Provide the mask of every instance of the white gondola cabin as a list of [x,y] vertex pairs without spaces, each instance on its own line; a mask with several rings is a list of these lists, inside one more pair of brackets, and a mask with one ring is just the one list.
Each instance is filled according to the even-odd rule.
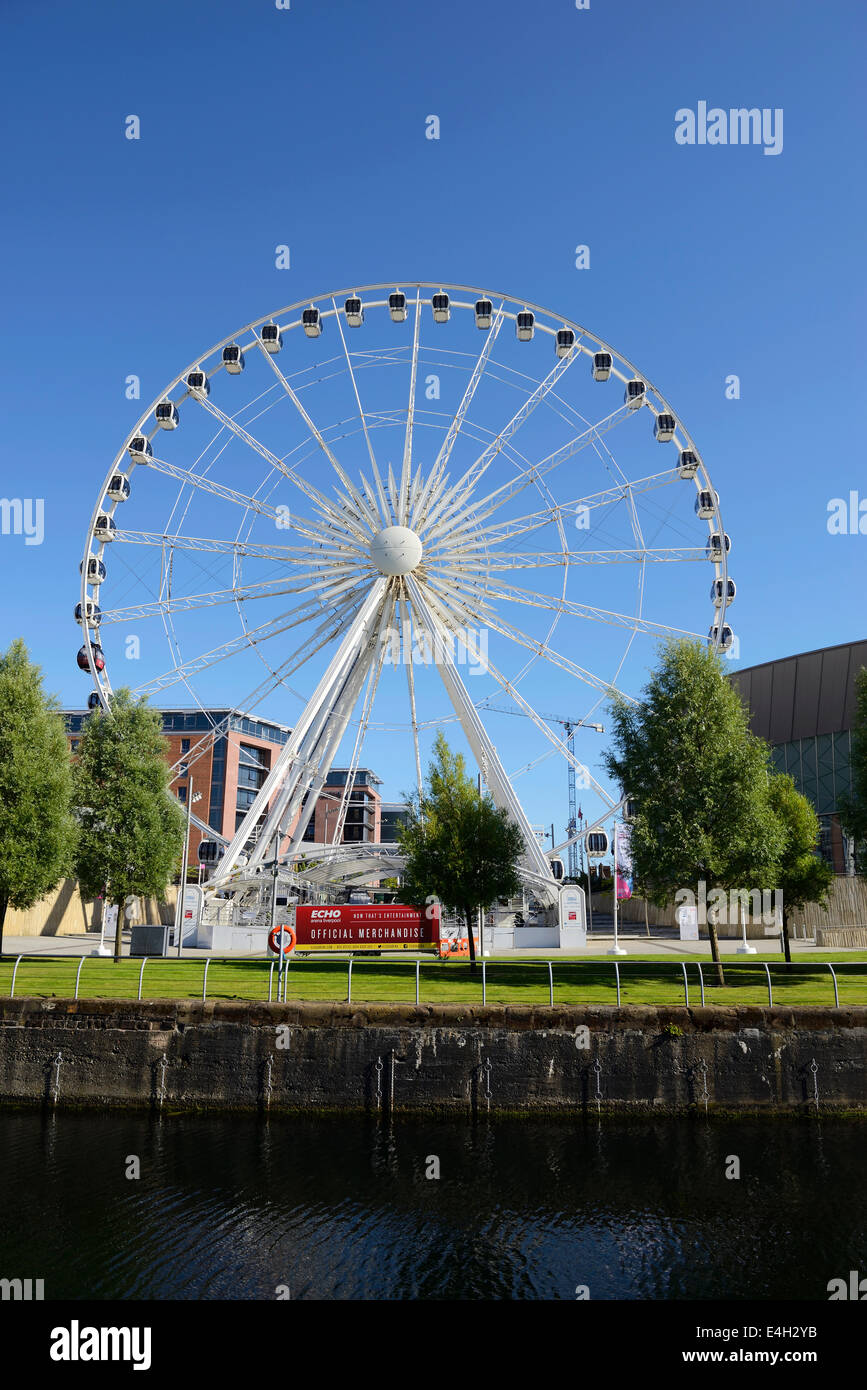
[[402,292],[396,291],[389,295],[388,304],[389,312],[393,322],[398,323],[406,321],[407,316],[406,295]]
[[99,514],[94,525],[94,535],[96,539],[102,542],[110,542],[114,540],[116,529],[116,525],[112,517],[107,514]]
[[223,348],[221,359],[228,373],[235,375],[239,374],[244,370],[245,364],[245,359],[240,347],[236,344],[230,344]]
[[673,438],[676,431],[676,422],[675,417],[668,413],[660,413],[656,418],[654,426],[654,437],[659,442],[670,442]]
[[698,518],[708,520],[714,517],[719,500],[719,497],[717,493],[705,490],[699,492],[694,504],[694,509]]
[[687,449],[680,452],[678,464],[678,474],[681,479],[694,479],[697,473],[698,467],[698,458],[694,451]]
[[179,423],[179,416],[176,406],[169,400],[165,400],[157,404],[154,413],[157,424],[163,429],[168,430],[173,430],[177,428]]
[[434,321],[437,323],[444,323],[449,321],[450,317],[450,299],[447,293],[441,291],[432,296],[431,304]]
[[570,328],[562,328],[556,332],[556,356],[561,359],[568,357],[573,351],[576,339],[575,331]]
[[93,691],[88,695],[87,704],[87,708],[92,711],[101,706],[101,700],[98,692]]
[[124,475],[119,473],[113,475],[105,494],[114,502],[122,502],[128,499],[130,495],[130,484],[129,479]]
[[302,325],[305,335],[310,338],[318,338],[321,334],[323,330],[322,317],[319,309],[312,305],[302,312]]
[[609,851],[609,835],[603,830],[587,832],[585,839],[585,845],[589,859],[602,859]]
[[601,382],[607,381],[610,377],[612,366],[612,357],[610,353],[601,351],[594,353],[592,361],[592,376],[594,381]]
[[711,589],[711,598],[715,607],[719,608],[722,606],[724,590],[726,595],[726,605],[728,606],[732,604],[736,596],[736,586],[733,579],[727,578],[728,580],[716,579],[712,582]]
[[152,445],[145,435],[138,434],[133,437],[129,445],[128,451],[131,458],[135,463],[147,464],[153,455]]
[[491,300],[483,298],[476,301],[474,309],[475,321],[477,327],[481,330],[489,330],[492,324],[493,308]]
[[708,645],[725,651],[732,647],[734,639],[733,630],[727,625],[723,625],[721,629],[716,623],[709,631],[708,636]]
[[98,627],[101,619],[101,610],[94,600],[86,599],[84,608],[80,602],[75,606],[74,614],[75,620],[81,625],[85,623],[89,626]]
[[726,534],[722,538],[718,532],[715,532],[710,535],[706,548],[706,555],[711,561],[716,562],[722,559],[723,547],[726,554],[730,551],[731,547],[730,537]]
[[535,328],[535,316],[533,312],[526,310],[517,313],[516,318],[516,336],[518,341],[525,342],[531,341],[534,336]]
[[[86,572],[87,581],[93,585],[99,585],[105,580],[107,571],[104,563],[97,557],[92,555],[87,559]],[[81,561],[79,568],[80,572],[84,572],[85,568],[85,562]]]
[[646,386],[644,382],[638,379],[633,379],[626,383],[624,395],[624,402],[631,411],[640,407],[644,404],[646,397]]
[[206,398],[210,393],[210,383],[206,374],[200,369],[194,369],[187,374],[186,379],[186,385],[192,394],[200,398]]
[[344,309],[347,325],[353,327],[362,327],[364,320],[364,311],[361,299],[357,296],[350,296],[345,300]]
[[261,326],[260,332],[260,336],[263,347],[270,355],[275,355],[282,349],[283,343],[282,335],[277,324],[270,322]]

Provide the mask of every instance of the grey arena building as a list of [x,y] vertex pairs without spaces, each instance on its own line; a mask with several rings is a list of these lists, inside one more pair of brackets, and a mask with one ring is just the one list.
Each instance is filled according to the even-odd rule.
[[867,663],[867,640],[807,652],[734,672],[731,677],[750,713],[750,729],[771,745],[776,771],[789,773],[799,791],[809,799],[817,811],[821,826],[821,852],[839,874],[855,872],[853,848],[842,832],[837,812],[840,796],[851,789],[851,732],[855,711],[855,676]]

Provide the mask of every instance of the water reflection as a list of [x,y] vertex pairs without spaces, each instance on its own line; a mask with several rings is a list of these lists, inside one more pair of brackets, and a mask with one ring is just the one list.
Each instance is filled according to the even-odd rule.
[[[0,1203],[0,1277],[43,1277],[48,1298],[272,1299],[281,1283],[301,1299],[574,1298],[577,1284],[589,1285],[591,1299],[729,1298],[825,1299],[827,1281],[862,1263],[867,1210],[862,1174],[862,1128],[856,1123],[676,1120],[543,1122],[486,1120],[470,1123],[334,1118],[184,1117],[67,1113],[6,1112],[0,1118],[5,1178]],[[141,1179],[125,1178],[130,1154],[141,1158]],[[740,1180],[725,1177],[730,1155],[740,1158]],[[426,1176],[437,1157],[440,1179]]]

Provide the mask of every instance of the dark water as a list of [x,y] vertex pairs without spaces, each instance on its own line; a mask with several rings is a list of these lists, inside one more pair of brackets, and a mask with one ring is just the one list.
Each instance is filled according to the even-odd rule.
[[[638,1122],[398,1122],[392,1129],[359,1119],[150,1118],[130,1113],[44,1115],[9,1111],[0,1114],[0,1277],[45,1278],[45,1298],[274,1299],[281,1284],[293,1299],[575,1299],[577,1285],[588,1285],[591,1299],[827,1299],[827,1280],[867,1267],[864,1127],[854,1123],[649,1121]],[[730,1155],[740,1158],[740,1180],[724,1177]],[[124,1176],[132,1155],[142,1162],[138,1181]],[[425,1176],[432,1155],[439,1159],[440,1179]]]

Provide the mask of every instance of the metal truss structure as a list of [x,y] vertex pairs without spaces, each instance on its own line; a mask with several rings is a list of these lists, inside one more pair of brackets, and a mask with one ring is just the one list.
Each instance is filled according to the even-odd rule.
[[[162,699],[182,689],[199,708],[228,706],[213,696],[220,673],[251,663],[260,676],[230,703],[249,710],[276,693],[291,733],[243,815],[207,890],[222,903],[265,889],[278,856],[285,885],[298,881],[291,867],[304,860],[304,881],[315,890],[401,868],[397,847],[342,843],[354,777],[382,690],[384,667],[404,653],[407,721],[376,725],[404,732],[407,765],[422,788],[421,735],[443,721],[420,713],[420,679],[436,676],[494,801],[523,832],[523,881],[542,904],[556,901],[551,859],[576,840],[574,824],[563,846],[541,849],[465,676],[467,666],[483,671],[495,694],[505,695],[543,740],[610,813],[618,802],[576,753],[575,730],[616,689],[635,638],[698,637],[666,612],[648,614],[648,575],[664,571],[712,574],[710,646],[725,651],[733,639],[725,617],[734,593],[718,496],[692,438],[647,376],[590,331],[542,308],[475,288],[418,283],[337,291],[257,319],[197,358],[149,405],[106,474],[87,530],[77,615],[84,636],[78,663],[92,673],[98,702],[110,710],[110,672],[141,628],[160,631],[170,658],[149,666],[134,692]],[[536,707],[530,673],[548,673],[591,701],[562,739]],[[331,845],[312,845],[304,834],[340,750],[349,761]],[[581,365],[605,403],[594,420],[579,410],[571,397]],[[213,753],[225,735],[226,720],[193,739],[187,764]],[[683,482],[707,533],[698,541],[682,513]],[[663,584],[666,610],[685,609],[686,581]],[[615,458],[605,440],[615,431],[630,438],[631,463]],[[558,625],[572,623],[586,637],[557,640]],[[665,464],[649,469],[645,456],[666,445]],[[618,605],[616,587],[625,575],[634,596]],[[441,401],[445,377],[453,399],[447,410],[426,404]],[[141,497],[140,528],[126,522]],[[232,610],[240,621],[234,634],[224,629]],[[481,633],[498,643],[495,659]]]

